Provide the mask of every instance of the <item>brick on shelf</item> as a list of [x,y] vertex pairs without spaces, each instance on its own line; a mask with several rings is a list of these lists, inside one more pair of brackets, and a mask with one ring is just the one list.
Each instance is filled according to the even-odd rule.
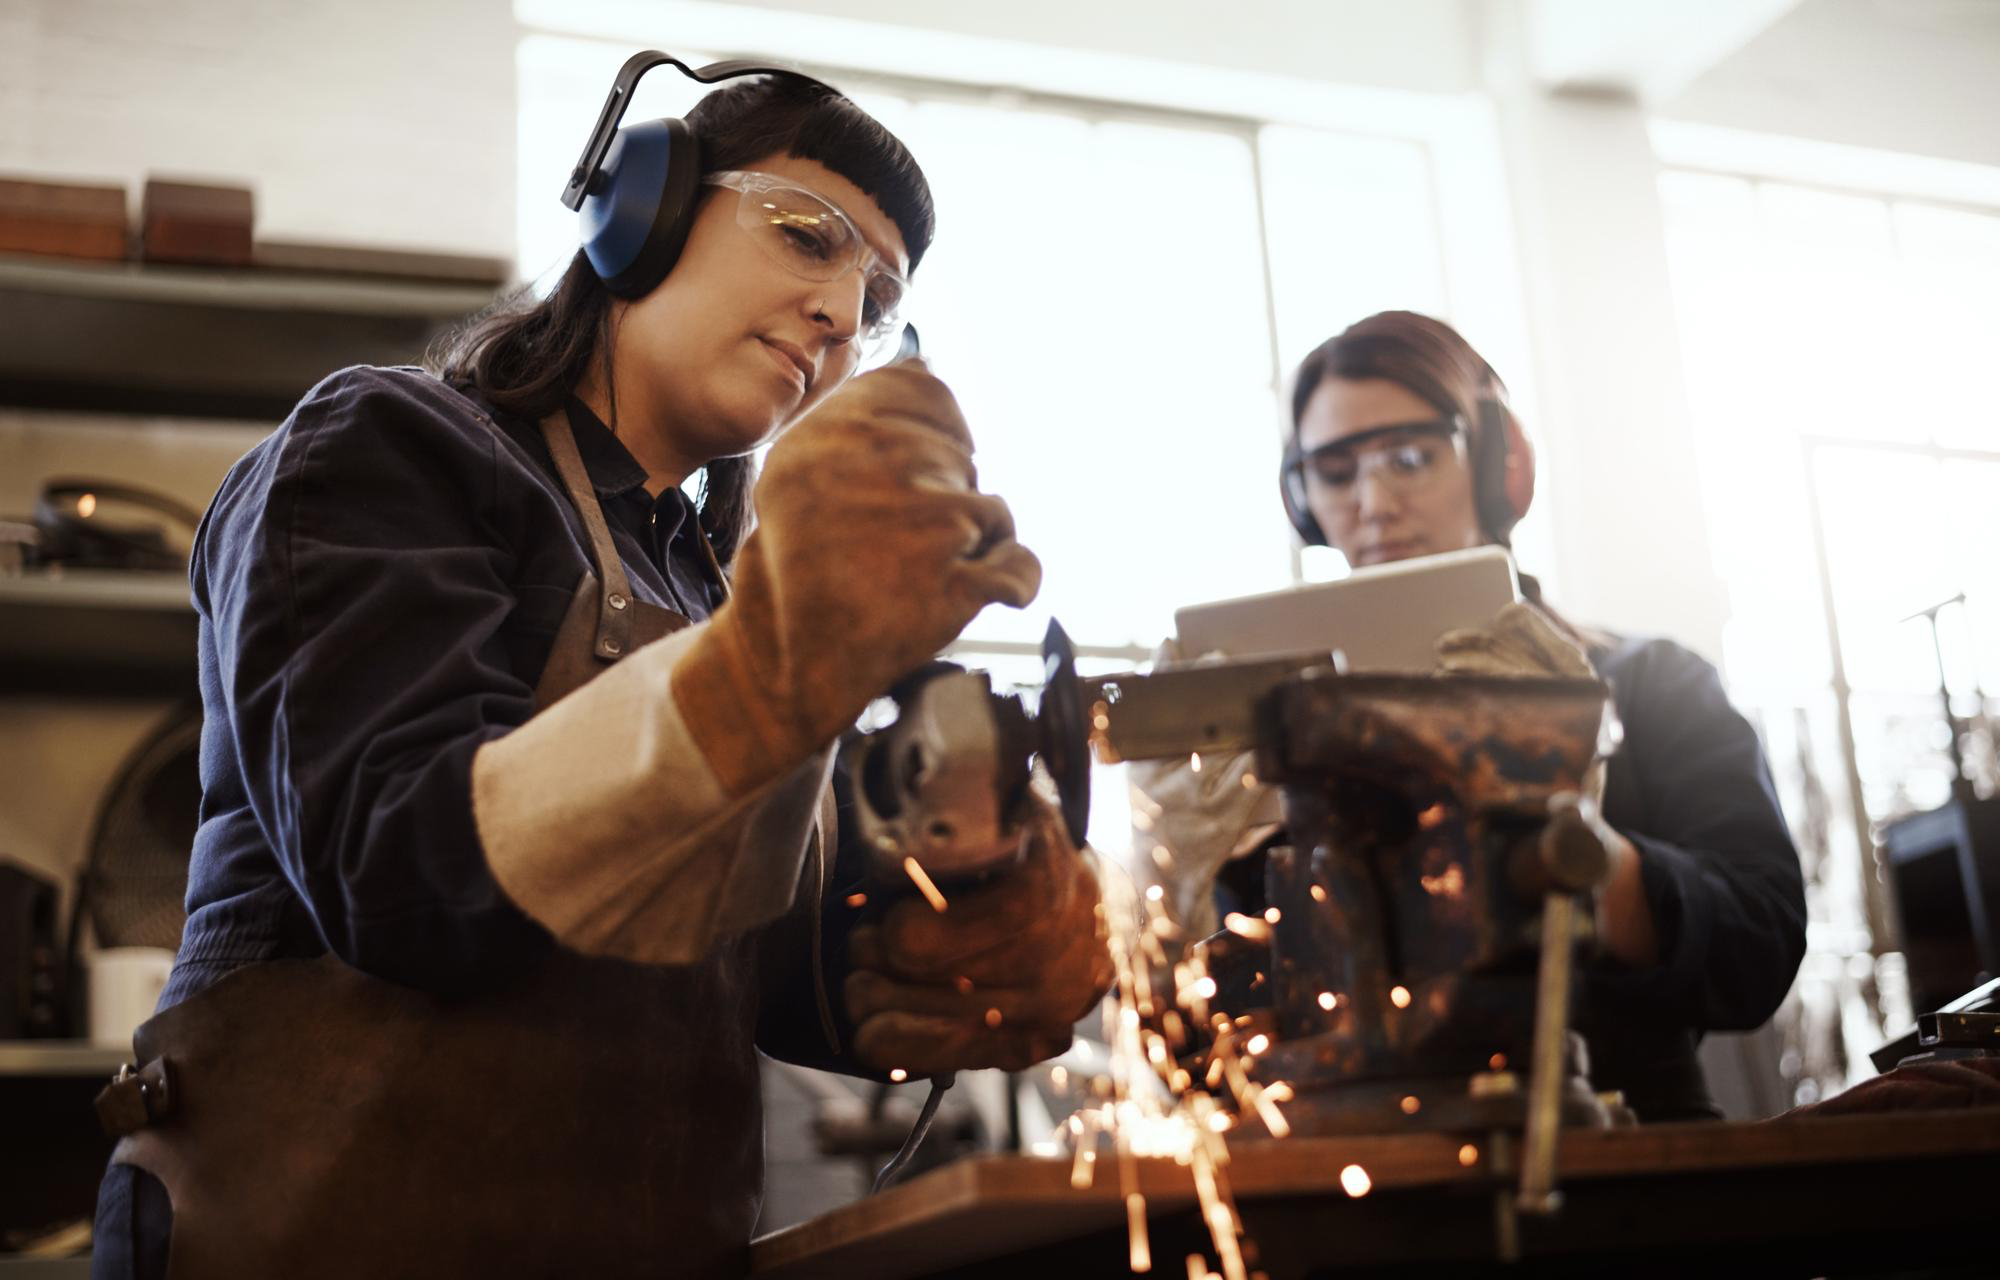
[[253,261],[252,234],[255,198],[248,187],[208,185],[149,178],[144,187],[141,217],[140,257],[148,261],[227,266],[249,266]]
[[127,257],[126,191],[119,185],[63,183],[18,179],[0,179],[0,252],[49,255],[73,258],[115,261]]

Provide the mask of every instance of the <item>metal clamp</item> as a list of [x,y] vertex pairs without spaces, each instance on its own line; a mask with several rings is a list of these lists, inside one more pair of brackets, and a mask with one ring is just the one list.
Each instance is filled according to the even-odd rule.
[[122,1064],[109,1083],[96,1097],[95,1106],[102,1128],[109,1137],[121,1138],[162,1120],[173,1113],[177,1099],[173,1086],[171,1067],[166,1059],[159,1057],[136,1069],[130,1063]]

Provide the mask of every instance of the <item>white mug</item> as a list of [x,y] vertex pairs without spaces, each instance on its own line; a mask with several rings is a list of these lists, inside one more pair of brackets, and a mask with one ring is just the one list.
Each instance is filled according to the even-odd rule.
[[130,1048],[135,1028],[152,1016],[174,963],[175,952],[163,948],[130,946],[109,948],[95,952],[89,959],[89,1032],[91,1043],[106,1047]]

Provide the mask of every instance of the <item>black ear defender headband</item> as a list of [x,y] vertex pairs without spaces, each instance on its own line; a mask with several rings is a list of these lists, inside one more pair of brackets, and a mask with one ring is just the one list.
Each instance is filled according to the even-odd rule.
[[684,247],[700,192],[702,174],[699,142],[684,120],[668,118],[619,128],[639,78],[654,67],[668,63],[703,85],[745,76],[784,76],[837,95],[830,85],[788,67],[741,60],[722,61],[695,68],[669,54],[649,49],[631,56],[619,71],[585,147],[562,192],[562,204],[581,214],[582,246],[597,275],[614,296],[628,300],[643,296],[664,280]]
[[[1473,472],[1475,509],[1482,530],[1497,543],[1506,546],[1509,533],[1527,509],[1533,494],[1534,466],[1532,454],[1518,424],[1498,395],[1482,394],[1476,405],[1478,420],[1469,440],[1469,462]],[[1329,546],[1329,541],[1307,504],[1303,451],[1299,448],[1295,426],[1281,462],[1280,491],[1287,519],[1307,546]]]

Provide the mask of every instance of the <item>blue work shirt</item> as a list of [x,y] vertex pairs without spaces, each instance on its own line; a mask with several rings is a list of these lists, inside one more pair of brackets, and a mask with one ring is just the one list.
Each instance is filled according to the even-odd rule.
[[[531,717],[535,685],[578,583],[592,565],[588,534],[561,481],[536,423],[492,409],[419,370],[358,367],[329,376],[229,472],[199,530],[191,565],[204,719],[199,762],[203,796],[190,867],[187,928],[161,1007],[182,1001],[242,964],[334,953],[351,966],[382,979],[447,995],[503,985],[555,944],[504,895],[488,868],[472,815],[471,774],[475,751]],[[691,502],[675,487],[651,497],[644,468],[580,401],[567,411],[580,453],[636,596],[700,621],[721,601]],[[810,904],[773,926],[784,954],[758,1043],[772,1054],[837,1067],[822,1033],[811,979]],[[839,894],[828,894],[827,964],[846,925]]]

